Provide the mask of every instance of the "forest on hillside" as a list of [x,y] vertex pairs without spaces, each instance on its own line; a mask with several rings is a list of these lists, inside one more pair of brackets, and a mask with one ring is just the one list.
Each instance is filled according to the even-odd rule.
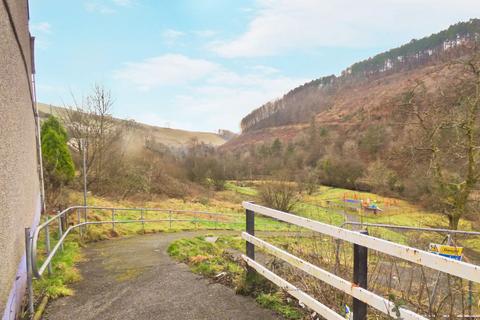
[[271,127],[303,123],[308,123],[311,118],[320,112],[327,110],[336,93],[340,88],[361,82],[369,81],[397,72],[410,70],[430,64],[446,61],[468,54],[480,39],[480,19],[473,19],[467,22],[460,22],[443,31],[418,40],[414,39],[407,44],[390,50],[363,61],[354,64],[348,68],[338,77],[332,75],[313,80],[288,92],[280,99],[266,103],[243,118],[241,122],[242,131],[246,132]]

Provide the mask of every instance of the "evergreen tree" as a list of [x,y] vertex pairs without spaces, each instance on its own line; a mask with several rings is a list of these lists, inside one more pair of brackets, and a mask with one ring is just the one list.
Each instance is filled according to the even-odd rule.
[[66,130],[61,125],[57,118],[51,116],[42,124],[41,131],[42,154],[44,170],[45,184],[48,205],[51,205],[55,203],[58,197],[60,189],[69,183],[73,180],[75,173],[74,165],[67,143],[68,139]]

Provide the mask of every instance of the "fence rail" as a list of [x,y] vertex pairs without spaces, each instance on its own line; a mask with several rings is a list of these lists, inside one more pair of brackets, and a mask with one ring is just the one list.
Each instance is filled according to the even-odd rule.
[[447,229],[439,228],[434,228],[418,227],[398,225],[388,224],[375,223],[359,222],[350,221],[346,221],[340,226],[343,227],[347,225],[369,227],[375,227],[391,229],[395,230],[416,231],[432,232],[445,234],[452,235],[461,235],[476,236],[480,236],[480,232],[476,231],[458,230]]
[[[324,305],[315,300],[318,304],[311,301],[312,297],[302,291],[299,295],[294,294],[297,289],[292,285],[255,261],[255,247],[259,247],[267,252],[314,277],[351,296],[356,300],[362,302],[363,306],[368,305],[389,316],[396,315],[403,319],[429,319],[407,309],[396,306],[394,302],[384,298],[366,289],[366,283],[360,286],[355,282],[356,274],[355,266],[362,265],[366,268],[366,254],[363,262],[354,256],[354,282],[348,281],[291,254],[265,241],[255,237],[253,227],[248,225],[253,223],[255,213],[299,226],[341,240],[351,243],[356,247],[375,250],[384,254],[401,259],[464,279],[480,283],[480,267],[472,264],[447,258],[429,252],[406,246],[357,232],[330,225],[288,213],[265,207],[248,202],[243,202],[243,206],[246,210],[247,224],[247,231],[241,234],[247,244],[247,255],[243,258],[249,266],[287,291],[327,319],[338,319],[339,315],[330,309],[326,310]],[[354,319],[365,319],[365,315],[360,316],[354,301]]]

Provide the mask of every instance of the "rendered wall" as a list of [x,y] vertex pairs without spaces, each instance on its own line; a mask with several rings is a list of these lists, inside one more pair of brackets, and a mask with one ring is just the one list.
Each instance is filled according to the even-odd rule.
[[[41,206],[39,179],[37,171],[36,134],[34,115],[32,108],[31,81],[32,66],[30,36],[28,28],[28,0],[0,0],[0,315],[5,319],[13,319],[24,293],[25,283],[25,271],[24,227],[32,227],[37,224]],[[25,56],[26,66],[13,31],[16,30],[20,44]],[[8,14],[6,4],[8,5],[14,25],[13,28]]]

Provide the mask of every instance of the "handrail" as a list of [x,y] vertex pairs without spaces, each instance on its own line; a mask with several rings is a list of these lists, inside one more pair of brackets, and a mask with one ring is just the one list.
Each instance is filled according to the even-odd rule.
[[112,207],[90,206],[72,206],[66,209],[65,209],[56,215],[50,218],[36,228],[40,230],[53,221],[57,219],[72,210],[79,209],[107,210],[124,211],[140,211],[161,212],[184,213],[202,214],[209,215],[234,216],[228,213],[209,212],[205,211],[187,210],[162,209],[160,208],[127,208],[123,207],[123,208]]
[[[103,210],[126,211],[149,212],[182,213],[188,213],[196,215],[218,216],[231,217],[237,217],[237,215],[226,213],[213,212],[190,210],[181,210],[154,208],[122,208],[112,207],[90,206],[71,206],[48,219],[37,227],[34,231],[32,236],[31,251],[31,257],[32,273],[34,277],[40,279],[60,247],[62,247],[64,241],[69,233],[74,229],[90,225],[125,223],[144,223],[148,222],[152,223],[159,222],[213,222],[210,220],[200,219],[196,218],[190,219],[172,219],[171,215],[168,219],[144,219],[143,213],[140,220],[120,220],[86,221],[77,223],[77,224],[69,227],[65,230],[54,247],[48,253],[40,268],[37,263],[37,244],[40,232],[42,230],[46,228],[53,222],[60,219],[64,216],[75,210]],[[243,224],[240,222],[228,222],[228,224]],[[217,218],[214,222],[220,223]]]

